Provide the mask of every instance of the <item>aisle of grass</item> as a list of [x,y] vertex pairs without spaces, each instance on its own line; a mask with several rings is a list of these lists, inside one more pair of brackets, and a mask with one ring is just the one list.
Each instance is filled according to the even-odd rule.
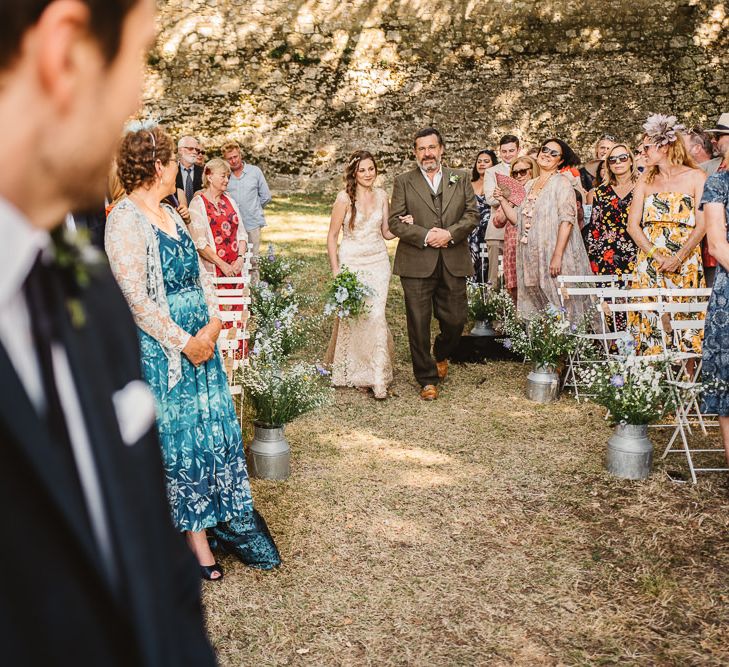
[[[257,573],[225,557],[226,579],[204,589],[210,632],[224,665],[414,665],[720,665],[729,663],[729,504],[726,481],[707,480],[696,487],[673,485],[660,471],[644,483],[611,480],[602,470],[602,456],[609,431],[598,408],[565,398],[551,407],[532,404],[522,398],[526,367],[508,362],[455,366],[438,402],[419,402],[409,366],[401,289],[396,278],[392,283],[388,311],[397,353],[393,399],[379,403],[354,390],[339,390],[333,407],[295,422],[286,429],[293,449],[293,476],[285,483],[254,481],[254,498],[277,540],[285,563],[277,573]],[[315,297],[328,275],[325,246],[329,206],[319,198],[293,197],[274,200],[264,238],[304,261],[297,283]],[[329,333],[322,326],[307,352],[313,357],[323,355]]]

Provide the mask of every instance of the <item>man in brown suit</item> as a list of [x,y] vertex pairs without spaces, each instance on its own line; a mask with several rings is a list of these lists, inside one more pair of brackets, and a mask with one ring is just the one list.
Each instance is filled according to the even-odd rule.
[[[467,316],[466,277],[474,273],[467,241],[468,235],[477,225],[479,219],[473,190],[465,173],[443,167],[441,161],[445,148],[440,132],[434,128],[424,128],[414,135],[414,151],[417,167],[395,178],[388,228],[400,239],[395,256],[394,273],[400,275],[405,297],[409,342],[415,376],[422,388],[419,396],[425,400],[434,400],[438,397],[437,384],[447,375],[449,358],[458,344]],[[430,326],[433,312],[441,329],[433,346],[434,360],[431,350]]]

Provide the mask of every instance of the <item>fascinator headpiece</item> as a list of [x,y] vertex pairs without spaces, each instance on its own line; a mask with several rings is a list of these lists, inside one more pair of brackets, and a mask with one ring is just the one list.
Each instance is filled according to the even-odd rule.
[[686,129],[684,125],[678,123],[676,116],[668,116],[660,114],[654,114],[649,116],[643,126],[646,133],[657,146],[665,146],[673,143],[679,138],[677,133]]

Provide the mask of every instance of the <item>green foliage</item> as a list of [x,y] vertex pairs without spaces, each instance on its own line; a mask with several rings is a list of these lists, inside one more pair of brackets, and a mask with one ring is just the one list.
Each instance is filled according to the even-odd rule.
[[281,254],[276,254],[273,244],[269,244],[267,254],[259,256],[258,261],[259,274],[260,280],[275,290],[280,288],[288,281],[296,266],[295,262]]
[[503,342],[504,346],[520,354],[526,359],[540,366],[556,367],[565,359],[567,355],[581,347],[586,348],[588,344],[574,334],[585,332],[585,324],[578,325],[572,324],[567,320],[564,309],[559,309],[550,304],[547,308],[526,319],[514,316],[505,321],[504,326],[508,338]]
[[593,364],[578,368],[578,380],[585,385],[585,391],[594,403],[601,405],[609,410],[609,419],[612,424],[646,425],[657,421],[674,406],[674,394],[664,380],[667,366],[670,362],[668,358],[647,361],[638,356],[631,354],[621,359],[614,359],[601,364]]
[[510,295],[504,289],[496,289],[488,283],[480,284],[468,282],[467,288],[469,315],[474,321],[491,321],[505,322],[514,318],[514,305]]

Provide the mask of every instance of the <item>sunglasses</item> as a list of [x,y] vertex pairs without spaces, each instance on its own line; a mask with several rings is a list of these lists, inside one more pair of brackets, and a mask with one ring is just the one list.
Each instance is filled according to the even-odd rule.
[[183,149],[197,153],[203,152],[199,149],[194,147],[182,146]]
[[543,146],[540,152],[543,154],[548,155],[554,158],[561,157],[561,152],[553,149],[548,148],[547,146]]
[[532,169],[530,168],[523,168],[525,169],[520,169],[512,171],[512,176],[516,178],[518,178],[528,174],[531,175]]
[[622,163],[629,161],[630,157],[626,152],[622,154],[616,155],[608,157],[608,162],[612,165]]

